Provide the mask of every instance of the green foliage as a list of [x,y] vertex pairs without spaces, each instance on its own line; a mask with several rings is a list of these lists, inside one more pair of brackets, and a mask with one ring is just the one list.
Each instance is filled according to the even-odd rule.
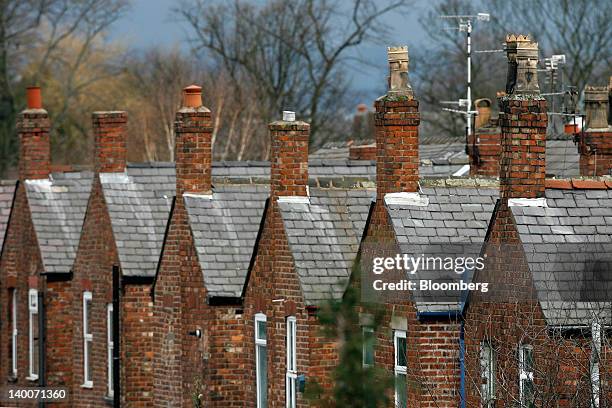
[[378,330],[383,318],[384,310],[377,306],[362,303],[360,298],[359,279],[360,275],[359,260],[356,260],[352,272],[353,279],[341,301],[331,301],[321,307],[318,317],[326,337],[339,341],[339,363],[332,374],[333,388],[325,391],[319,384],[307,382],[306,397],[318,407],[357,408],[372,408],[388,406],[393,385],[393,376],[386,370],[377,366],[374,358],[374,365],[363,367],[363,355],[364,345],[367,340],[363,334],[363,328],[360,323],[360,316],[367,316],[368,323],[367,327],[372,329],[375,337],[379,334]]

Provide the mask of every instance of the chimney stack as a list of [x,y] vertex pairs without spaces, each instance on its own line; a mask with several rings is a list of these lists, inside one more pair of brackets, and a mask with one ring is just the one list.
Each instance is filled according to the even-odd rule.
[[19,176],[20,180],[33,179],[46,179],[49,177],[51,160],[50,149],[50,122],[47,111],[42,108],[42,104],[41,91],[40,87],[29,87],[26,92],[27,108],[21,112],[18,118],[18,130],[20,143],[19,164]]
[[605,86],[601,87],[587,86],[585,89],[586,130],[581,135],[579,147],[580,155],[580,170],[582,176],[599,176],[612,174],[612,128],[608,123],[609,88]]
[[389,193],[408,192],[417,192],[419,179],[418,127],[420,122],[420,117],[418,109],[418,102],[414,97],[408,78],[408,68],[409,62],[408,47],[388,47],[389,77],[389,89],[387,93],[376,100],[375,105],[376,146],[377,174],[377,200],[384,200],[384,196]]
[[499,119],[502,135],[501,143],[502,147],[500,170],[500,193],[502,200],[513,198],[544,198],[546,169],[545,162],[547,119],[547,102],[539,93],[537,73],[538,53],[538,44],[525,35],[510,35],[506,37],[507,53],[509,63],[508,70],[507,95],[500,98],[500,112]]
[[308,147],[310,131],[310,125],[305,122],[295,120],[295,113],[290,111],[284,111],[282,120],[269,124],[269,128],[271,140],[271,194],[274,199],[285,196],[308,197]]
[[212,118],[210,110],[202,105],[202,88],[194,84],[183,89],[183,105],[175,115],[175,146],[176,168],[176,198],[182,197],[183,193],[210,193],[212,188],[211,179],[212,153]]
[[126,143],[127,135],[127,113],[123,111],[102,111],[92,113],[92,121],[94,136],[94,168],[96,173],[124,172],[126,167],[127,155],[127,147]]
[[470,161],[470,177],[498,177],[500,172],[501,134],[496,120],[491,119],[491,100],[486,98],[482,98],[474,101],[474,106],[478,114],[475,119],[474,133],[468,136],[468,142],[467,151]]

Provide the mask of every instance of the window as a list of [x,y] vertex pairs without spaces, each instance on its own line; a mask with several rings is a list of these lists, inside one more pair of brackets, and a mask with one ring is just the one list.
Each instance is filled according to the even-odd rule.
[[286,336],[286,354],[287,352],[286,361],[286,408],[296,408],[297,404],[296,388],[297,376],[297,367],[296,332],[296,318],[292,316],[287,318],[286,323],[286,327],[287,331]]
[[83,294],[83,353],[84,375],[84,380],[82,386],[89,388],[93,387],[92,374],[92,365],[91,356],[93,340],[93,336],[91,328],[91,311],[92,293],[86,290]]
[[394,331],[394,351],[395,365],[394,369],[395,377],[395,408],[407,408],[407,354],[406,331]]
[[483,342],[481,345],[481,375],[482,379],[481,388],[482,408],[493,408],[495,403],[496,375],[496,359],[497,357],[496,352],[489,342]]
[[113,365],[114,340],[113,317],[113,304],[108,302],[107,307],[107,390],[108,396],[113,396],[114,392],[113,387],[114,372]]
[[362,361],[363,367],[368,367],[374,365],[374,342],[375,338],[374,335],[374,331],[372,327],[362,326]]
[[256,375],[257,397],[257,408],[267,408],[267,350],[266,327],[266,315],[258,313],[255,317],[255,335],[256,357]]
[[519,348],[519,388],[521,407],[524,408],[535,408],[535,404],[534,397],[535,393],[534,384],[534,369],[533,350],[530,345],[521,345]]
[[39,337],[38,306],[38,293],[37,289],[30,289],[28,293],[28,317],[29,315],[28,324],[28,345],[29,367],[29,374],[27,378],[29,380],[34,380],[38,379],[39,359],[38,347]]
[[11,295],[11,321],[12,325],[11,342],[11,373],[13,377],[17,377],[17,344],[18,340],[17,338],[18,334],[17,313],[17,290],[12,288]]
[[602,326],[596,318],[592,320],[591,330],[592,346],[591,351],[590,366],[591,388],[591,408],[599,408],[600,406],[601,383],[600,374],[600,356],[602,344]]

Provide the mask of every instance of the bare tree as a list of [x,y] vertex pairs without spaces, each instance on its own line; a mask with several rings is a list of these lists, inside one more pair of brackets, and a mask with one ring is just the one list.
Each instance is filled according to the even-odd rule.
[[[609,75],[609,68],[612,56],[612,26],[608,23],[612,17],[612,2],[596,0],[545,0],[537,3],[527,0],[510,1],[494,0],[490,2],[459,0],[440,0],[423,16],[422,25],[433,43],[433,47],[415,56],[415,74],[419,80],[414,82],[427,111],[433,112],[423,116],[424,124],[432,131],[462,138],[464,131],[464,118],[441,112],[440,101],[455,100],[465,94],[466,49],[464,33],[458,33],[456,29],[444,29],[450,25],[439,17],[443,15],[461,15],[490,12],[492,21],[476,25],[472,35],[475,50],[501,49],[506,33],[528,33],[539,43],[541,61],[553,54],[565,54],[568,62],[561,67],[565,85],[576,86],[580,93],[587,82],[605,84]],[[475,53],[472,62],[472,94],[476,97],[495,97],[496,92],[504,89],[506,59],[503,53]],[[549,86],[544,83],[546,76],[540,75],[543,89],[550,90]]]
[[[389,13],[406,11],[409,0],[374,1],[370,0],[356,0],[349,2],[318,0],[299,0],[291,2],[274,0],[262,5],[246,0],[214,4],[201,0],[182,3],[177,13],[191,28],[193,45],[211,59],[228,74],[235,87],[248,89],[235,91],[240,93],[251,92],[257,103],[252,121],[260,126],[278,118],[282,109],[292,109],[311,123],[313,145],[318,145],[330,136],[334,119],[343,114],[342,108],[348,94],[349,77],[344,63],[360,63],[351,57],[350,50],[362,43],[386,38],[389,31],[382,20]],[[250,146],[244,144],[240,150],[250,150],[253,143],[265,148],[268,144],[251,138]]]
[[[15,95],[14,86],[19,83],[39,83],[59,70],[65,75],[63,88],[64,102],[53,113],[56,125],[64,121],[68,107],[92,83],[104,78],[104,75],[86,78],[78,75],[89,62],[92,50],[107,28],[119,18],[127,8],[127,0],[5,0],[0,2],[0,121],[3,127],[0,136],[0,174],[10,165],[14,164],[16,147],[14,128],[14,115],[21,107],[21,93]],[[66,54],[68,48],[71,52]]]

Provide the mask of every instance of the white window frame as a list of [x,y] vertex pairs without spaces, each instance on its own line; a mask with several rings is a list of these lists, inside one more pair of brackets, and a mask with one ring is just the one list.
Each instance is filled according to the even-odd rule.
[[[394,373],[395,377],[401,376],[405,376],[407,380],[407,366],[398,365],[399,347],[398,348],[399,339],[406,339],[406,331],[402,330],[395,330],[394,333]],[[400,406],[401,401],[400,399],[399,392],[407,393],[407,389],[401,390],[397,390],[397,383],[394,387],[395,407],[404,408]],[[407,395],[404,395],[404,400],[407,400]],[[407,349],[406,351],[406,361],[407,359]],[[404,382],[407,383],[407,381]]]
[[481,388],[481,394],[482,406],[485,408],[490,408],[494,407],[496,395],[496,387],[497,353],[491,343],[487,341],[483,341],[481,344],[481,377],[483,381]]
[[265,390],[262,389],[261,378],[262,374],[267,380],[267,369],[265,373],[261,373],[261,368],[259,365],[260,358],[259,357],[260,353],[260,349],[264,348],[267,350],[267,326],[266,328],[266,338],[262,339],[258,337],[258,323],[263,322],[267,324],[267,320],[266,315],[258,312],[255,316],[254,332],[256,354],[255,358],[256,362],[256,382],[257,408],[267,408],[267,406],[263,404],[262,399],[264,392],[267,400],[267,389]]
[[[28,373],[27,380],[34,381],[38,379],[38,367],[33,366],[35,353],[38,353],[38,346],[34,351],[34,330],[35,326],[38,326],[38,314],[39,310],[38,299],[38,290],[32,287],[28,292],[28,358],[29,360],[28,365],[29,369]],[[40,340],[40,331],[38,331],[39,342]]]
[[369,326],[362,326],[362,366],[365,368],[369,367],[374,364],[366,363],[366,357],[369,346],[372,348],[372,357],[374,357],[374,342],[368,343],[367,338],[368,340],[368,335],[372,336],[372,341],[374,334],[374,329]]
[[289,316],[286,320],[286,328],[287,332],[286,337],[286,408],[297,408],[297,385],[296,387],[297,379],[297,351],[296,349],[297,343],[296,339],[297,335],[297,321],[295,316]]
[[[82,306],[83,316],[82,322],[83,324],[82,328],[83,336],[83,382],[82,387],[87,388],[93,388],[93,382],[92,378],[88,378],[88,374],[90,375],[93,373],[88,373],[89,360],[90,358],[88,350],[91,350],[91,345],[93,345],[93,334],[86,331],[90,323],[87,318],[87,314],[88,310],[91,306],[92,300],[92,293],[89,291],[83,291],[83,302]],[[88,343],[91,343],[89,348]]]
[[600,359],[602,344],[602,326],[596,317],[592,320],[591,329],[591,334],[592,344],[590,360],[591,395],[591,408],[600,408],[601,385],[600,364]]
[[114,347],[113,324],[113,303],[108,303],[106,308],[107,316],[107,395],[111,398],[114,394],[114,382],[113,357]]
[[526,404],[525,397],[526,399],[524,383],[528,381],[534,385],[534,371],[527,371],[525,367],[526,363],[525,358],[525,351],[530,350],[532,357],[533,362],[533,347],[527,344],[523,344],[519,346],[519,396],[520,406],[523,408],[530,408],[528,404]]
[[11,346],[12,367],[11,368],[13,377],[17,378],[18,372],[17,358],[18,336],[18,327],[17,316],[18,318],[17,307],[18,303],[17,298],[18,292],[16,288],[13,288],[12,291],[11,307],[12,321]]

